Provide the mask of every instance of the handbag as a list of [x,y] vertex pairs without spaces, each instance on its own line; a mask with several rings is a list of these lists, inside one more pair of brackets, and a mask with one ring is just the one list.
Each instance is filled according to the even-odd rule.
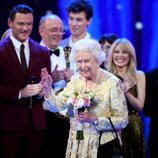
[[120,143],[120,139],[119,141],[118,135],[114,126],[109,116],[108,118],[109,120],[115,133],[116,137],[112,140],[106,143],[102,144],[100,144],[101,137],[103,132],[102,131],[100,132],[99,141],[99,145],[97,153],[97,158],[123,158],[123,152],[122,145]]

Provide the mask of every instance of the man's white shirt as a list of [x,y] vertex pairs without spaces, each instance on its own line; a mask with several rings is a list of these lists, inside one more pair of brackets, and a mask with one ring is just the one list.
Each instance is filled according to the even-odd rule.
[[[57,70],[61,70],[66,69],[66,63],[64,51],[62,47],[60,46],[58,46],[59,52],[60,50],[59,56],[57,56],[54,54],[53,53],[50,57],[51,63],[51,72],[53,72],[56,66],[57,65],[58,65]],[[60,80],[60,81],[53,83],[54,91],[57,91],[65,87],[66,85],[66,81],[64,80]],[[42,41],[40,43],[41,45],[46,47]],[[49,48],[46,49],[50,50]]]
[[[75,44],[72,40],[72,36],[70,36],[69,39],[69,46],[72,47],[73,47],[74,43]],[[82,39],[90,39],[91,37],[91,35],[87,32],[86,36]]]

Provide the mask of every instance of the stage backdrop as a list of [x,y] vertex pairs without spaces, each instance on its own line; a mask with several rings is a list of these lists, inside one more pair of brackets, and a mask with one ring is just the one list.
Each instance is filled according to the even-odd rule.
[[[88,30],[94,38],[98,39],[105,33],[116,33],[119,37],[123,37],[128,38],[132,42],[135,47],[137,56],[138,68],[146,72],[147,71],[158,66],[158,43],[157,45],[158,37],[158,0],[98,0],[90,0],[94,8],[94,14],[91,25],[89,26]],[[0,37],[7,28],[8,28],[7,21],[9,14],[10,9],[17,4],[24,3],[32,7],[34,11],[34,26],[33,31],[31,37],[38,42],[40,41],[40,37],[38,33],[38,26],[41,15],[42,16],[47,12],[52,12],[59,15],[64,21],[64,26],[66,30],[66,35],[63,37],[69,36],[69,30],[67,22],[68,21],[66,9],[73,0],[1,0],[0,9]],[[144,117],[146,141],[147,140],[149,119]]]

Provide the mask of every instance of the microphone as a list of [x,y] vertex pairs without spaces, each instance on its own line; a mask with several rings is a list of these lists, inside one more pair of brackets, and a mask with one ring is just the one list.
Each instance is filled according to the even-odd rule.
[[[30,99],[29,105],[29,109],[32,110],[33,105],[34,101],[34,96],[31,96]],[[36,77],[35,76],[31,76],[29,82],[29,84],[35,84],[36,82]]]
[[32,84],[36,83],[36,77],[32,75],[30,78],[29,83]]

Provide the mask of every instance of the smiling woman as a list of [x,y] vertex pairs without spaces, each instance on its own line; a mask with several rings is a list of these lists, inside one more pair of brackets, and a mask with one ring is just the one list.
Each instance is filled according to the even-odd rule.
[[[100,64],[104,61],[106,53],[102,52],[100,44],[96,41],[92,39],[82,39],[75,43],[70,54],[70,60],[77,64],[78,72],[71,79],[62,92],[56,95],[52,87],[52,80],[46,69],[43,69],[41,73],[42,78],[42,82],[45,97],[47,98],[44,103],[43,107],[47,110],[56,109],[61,110],[68,107],[68,111],[70,120],[70,129],[68,142],[66,154],[66,158],[80,157],[81,158],[97,158],[100,131],[104,132],[103,133],[101,139],[101,144],[112,141],[115,137],[115,134],[113,133],[113,129],[108,119],[110,116],[120,139],[120,131],[126,126],[128,122],[127,113],[127,108],[124,94],[120,86],[120,80],[116,77],[110,73],[100,68]],[[107,150],[106,157],[112,158],[114,153]],[[79,110],[78,105],[83,108],[86,107],[86,110]],[[106,156],[102,154],[102,156],[98,158],[103,158]],[[77,111],[76,108],[76,103],[77,105]]]
[[132,158],[138,157],[141,158],[146,158],[146,154],[144,137],[142,120],[141,118],[141,114],[140,114],[144,106],[145,96],[145,91],[146,85],[145,75],[143,71],[137,70],[136,55],[135,50],[132,44],[128,39],[124,38],[118,38],[112,45],[109,52],[109,59],[107,69],[121,79],[123,83],[122,83],[121,87],[125,94],[127,102],[128,111],[129,119],[129,123],[125,129],[123,129],[121,135],[125,157]]
[[[90,83],[89,87],[94,87],[100,77],[98,74],[101,74],[100,71],[99,67],[101,63],[105,60],[105,54],[103,53],[99,44],[93,40],[80,40],[72,49],[72,51],[70,55],[70,61],[75,62],[77,66],[79,73],[84,77],[88,79],[87,82],[88,85],[92,80],[92,83]],[[94,44],[94,43],[96,43],[95,47]],[[88,43],[88,47],[87,45]]]

